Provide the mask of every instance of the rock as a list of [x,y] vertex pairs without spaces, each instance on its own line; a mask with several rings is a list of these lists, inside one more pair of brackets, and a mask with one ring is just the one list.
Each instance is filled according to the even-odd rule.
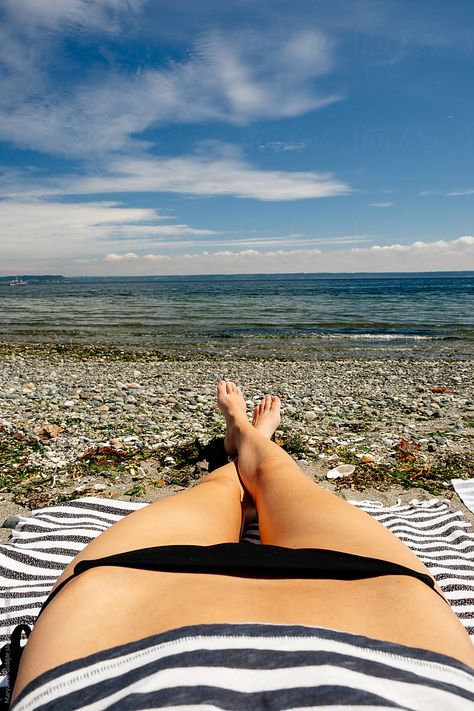
[[37,433],[38,437],[46,440],[58,437],[60,433],[64,431],[64,428],[54,424],[45,424]]
[[63,407],[68,408],[74,408],[75,406],[75,401],[73,400],[67,400],[63,402]]
[[3,528],[15,529],[18,524],[21,518],[14,516],[7,518],[1,525],[2,529]]
[[303,416],[306,421],[314,421],[316,418],[317,420],[317,414],[313,411],[307,411],[305,412],[304,412]]

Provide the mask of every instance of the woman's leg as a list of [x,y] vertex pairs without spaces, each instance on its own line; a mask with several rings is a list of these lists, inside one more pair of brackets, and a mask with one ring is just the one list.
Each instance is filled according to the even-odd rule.
[[156,502],[128,515],[105,531],[85,547],[67,567],[57,581],[55,587],[64,579],[72,574],[74,567],[80,560],[98,558],[126,551],[154,546],[187,544],[196,545],[210,545],[228,542],[237,542],[240,537],[245,493],[238,476],[235,463],[231,462],[208,475],[196,486]]
[[[390,561],[430,574],[418,557],[385,527],[367,514],[317,485],[306,476],[287,453],[260,433],[259,426],[278,426],[280,405],[278,398],[266,398],[264,407],[254,413],[254,428],[241,415],[241,394],[232,383],[221,381],[218,387],[218,402],[227,422],[226,446],[229,452],[237,452],[239,474],[256,505],[262,543],[291,547],[326,548]],[[357,581],[310,581],[315,595],[308,599],[306,612],[299,611],[299,620],[313,618],[313,623],[444,652],[474,665],[474,649],[462,625],[446,603],[423,583],[411,577],[393,575]],[[292,601],[282,596],[280,602],[287,607]],[[274,594],[273,603],[279,599]]]
[[[424,572],[428,572],[419,559],[398,539],[369,515],[319,486],[306,475],[283,449],[266,437],[241,414],[241,394],[232,383],[220,382],[219,387],[219,404],[227,422],[226,447],[230,453],[238,453],[238,470],[243,483],[253,499],[257,508],[261,540],[265,543],[295,548],[310,547],[326,548],[390,560]],[[278,424],[280,419],[280,403],[278,398],[267,398],[263,401],[265,406],[254,413],[254,423],[259,422],[261,427],[267,421]]]
[[[46,670],[63,662],[134,639],[138,639],[154,632],[153,612],[161,605],[160,596],[169,597],[169,605],[179,613],[180,597],[185,589],[173,591],[170,585],[181,581],[176,575],[111,567],[93,569],[79,576],[66,585],[38,619],[23,655],[15,690],[15,695],[31,679]],[[204,546],[228,542],[238,542],[242,525],[244,492],[237,473],[235,463],[231,462],[211,473],[195,487],[171,496],[128,515],[96,538],[74,559],[57,581],[55,587],[65,578],[72,574],[74,566],[82,559],[92,559],[136,549],[155,546],[187,544]],[[160,609],[161,626],[166,626],[164,621],[167,615],[165,603]]]

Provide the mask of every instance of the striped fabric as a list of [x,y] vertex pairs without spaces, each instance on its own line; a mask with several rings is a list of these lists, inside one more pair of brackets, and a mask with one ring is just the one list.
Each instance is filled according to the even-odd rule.
[[465,505],[470,511],[474,513],[474,479],[452,479],[451,482],[456,492],[461,499]]
[[[146,505],[98,498],[84,498],[36,511],[30,517],[21,519],[8,543],[0,545],[0,584],[1,594],[0,625],[0,645],[7,640],[14,626],[22,621],[32,625],[43,602],[55,581],[66,565],[85,545],[120,518]],[[470,526],[461,513],[451,509],[445,500],[433,500],[426,502],[413,501],[409,504],[386,507],[376,502],[352,502],[378,520],[408,545],[425,563],[439,583],[448,600],[474,640],[474,537],[467,530]],[[255,524],[247,530],[244,539],[258,544],[258,528]]]
[[16,711],[97,711],[107,709],[220,709],[253,711],[313,708],[390,709],[423,709],[431,711],[463,711],[474,708],[474,672],[466,666],[443,655],[321,628],[254,624],[202,625],[175,630],[109,650],[61,666],[41,676],[25,688],[12,707]]

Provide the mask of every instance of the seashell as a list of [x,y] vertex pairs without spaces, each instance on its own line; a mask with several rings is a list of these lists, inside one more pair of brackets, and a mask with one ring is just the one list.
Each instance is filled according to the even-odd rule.
[[355,470],[355,465],[341,464],[327,472],[326,478],[331,479],[335,479],[351,475]]

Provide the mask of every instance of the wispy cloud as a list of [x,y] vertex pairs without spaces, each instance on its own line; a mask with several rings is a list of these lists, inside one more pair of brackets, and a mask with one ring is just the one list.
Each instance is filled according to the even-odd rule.
[[467,188],[469,189],[457,190],[453,190],[449,192],[446,193],[446,196],[450,197],[455,196],[466,196],[473,195],[474,193],[474,188]]
[[[333,45],[329,38],[319,31],[307,30],[276,37],[248,32],[233,34],[214,31],[200,37],[186,60],[170,62],[164,67],[135,67],[129,71],[118,71],[106,65],[64,89],[53,84],[46,71],[52,50],[49,42],[34,40],[30,53],[31,61],[25,60],[19,16],[12,1],[9,6],[15,26],[5,37],[10,39],[0,56],[5,69],[0,80],[0,94],[4,96],[7,88],[9,99],[0,100],[0,138],[34,149],[64,156],[82,157],[92,152],[96,154],[148,146],[138,138],[151,127],[171,123],[187,124],[214,121],[243,125],[256,120],[295,117],[340,100],[340,94],[317,91],[316,79],[333,68]],[[90,22],[106,17],[111,9],[125,9],[129,4],[118,0],[94,4],[70,0],[61,11],[61,3],[34,3],[44,9],[31,14],[53,25],[74,18],[80,24],[87,8],[91,8]],[[21,0],[18,7],[25,13],[28,0]],[[14,40],[15,32],[20,33],[20,40]]]
[[465,189],[437,190],[423,190],[418,193],[418,195],[431,197],[432,196],[442,196],[446,197],[461,196],[469,196],[474,194],[474,188],[467,188]]
[[39,188],[30,179],[20,189],[36,196],[58,194],[78,195],[112,193],[167,192],[187,195],[220,196],[228,195],[243,198],[251,198],[264,201],[284,201],[345,195],[353,191],[350,186],[327,173],[267,170],[257,168],[243,158],[198,154],[172,158],[148,157],[110,159],[106,164],[107,168],[101,174],[57,181],[56,186],[50,184]]
[[272,142],[259,143],[257,148],[261,151],[268,151],[276,153],[293,152],[300,152],[306,148],[308,144],[306,142],[298,141],[270,141]]
[[369,208],[370,207],[377,208],[389,208],[393,206],[393,202],[375,202],[373,203],[368,203]]
[[32,269],[38,260],[52,259],[63,262],[87,256],[103,254],[106,249],[117,246],[149,249],[150,242],[159,243],[161,247],[172,247],[183,238],[199,238],[216,234],[213,230],[195,228],[182,224],[158,224],[164,218],[154,209],[125,207],[115,202],[87,202],[81,203],[0,201],[0,242],[2,249],[2,265],[5,269],[10,264],[29,261]]
[[65,28],[70,31],[77,27],[83,30],[94,29],[109,32],[117,28],[120,17],[131,12],[137,12],[144,4],[144,0],[89,0],[39,0],[3,0],[3,10],[12,24],[21,29],[23,33],[34,32],[43,29],[51,29]]

